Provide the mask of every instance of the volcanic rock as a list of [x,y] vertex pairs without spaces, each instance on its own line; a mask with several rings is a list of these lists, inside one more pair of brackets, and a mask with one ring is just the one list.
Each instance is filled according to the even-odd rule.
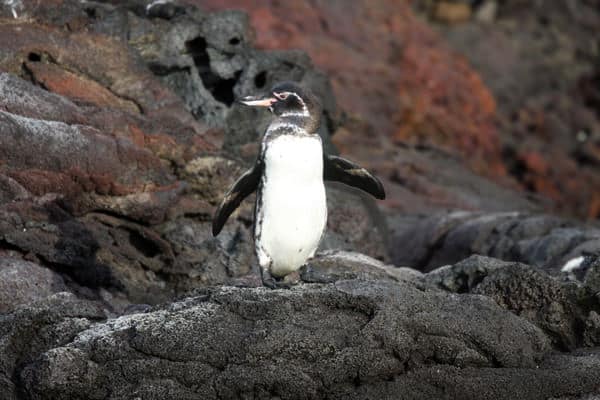
[[554,275],[558,274],[568,261],[581,255],[600,251],[600,230],[593,225],[587,226],[573,220],[547,215],[512,212],[508,213],[487,213],[454,212],[429,215],[398,217],[394,220],[392,259],[395,265],[409,265],[424,271],[430,271],[441,266],[458,262],[472,254],[487,255],[509,261],[518,261],[542,268]]

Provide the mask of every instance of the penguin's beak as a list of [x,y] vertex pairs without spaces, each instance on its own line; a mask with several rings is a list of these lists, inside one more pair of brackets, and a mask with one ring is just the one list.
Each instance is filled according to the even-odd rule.
[[237,100],[241,103],[248,106],[263,107],[269,107],[278,100],[273,97],[265,96],[267,97],[257,96],[247,96]]

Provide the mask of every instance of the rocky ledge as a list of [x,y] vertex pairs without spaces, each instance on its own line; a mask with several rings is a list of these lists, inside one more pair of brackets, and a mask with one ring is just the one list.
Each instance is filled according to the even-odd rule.
[[388,266],[360,254],[336,252],[321,256],[302,274],[308,282],[288,290],[234,287],[205,288],[171,303],[144,309],[132,309],[125,315],[107,319],[99,304],[61,292],[19,307],[0,318],[3,398],[45,399],[203,399],[248,398],[312,399],[321,398],[408,398],[515,399],[579,398],[600,391],[600,350],[600,318],[595,311],[600,303],[600,260],[594,260],[583,283],[563,282],[527,265],[476,256],[427,274]]

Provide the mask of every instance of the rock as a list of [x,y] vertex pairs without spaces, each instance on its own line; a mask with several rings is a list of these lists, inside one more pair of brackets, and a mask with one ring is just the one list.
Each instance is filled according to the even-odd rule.
[[533,269],[522,264],[513,264],[496,269],[489,274],[471,292],[477,294],[481,294],[491,298],[501,306],[531,321],[544,330],[559,348],[572,350],[581,342],[579,325],[582,318],[573,298],[573,294],[556,279]]
[[[589,181],[576,202],[595,216],[593,173],[596,163],[594,90],[580,91],[586,105],[567,118],[569,103],[556,105],[557,115],[540,124],[538,107],[554,102],[545,98],[523,108],[519,103],[514,123],[534,130],[505,143],[506,111],[472,67],[411,11],[408,2],[357,2],[353,8],[342,2],[279,3],[278,8],[235,0],[251,12],[206,12],[182,2],[56,0],[46,3],[24,0],[0,5],[0,195],[0,285],[6,284],[0,319],[0,391],[7,398],[322,398],[561,398],[598,392],[600,361],[596,350],[580,346],[598,346],[598,287],[593,259],[600,243],[598,227],[539,213],[547,203],[523,194],[508,173],[523,185],[560,201]],[[389,199],[379,205],[343,186],[328,185],[330,220],[320,253],[302,273],[304,282],[287,291],[261,288],[252,242],[252,197],[242,204],[216,239],[210,233],[210,216],[225,190],[253,161],[269,115],[235,105],[235,97],[264,91],[281,79],[299,80],[317,92],[325,106],[320,134],[327,149],[364,164],[384,179]],[[557,153],[525,143],[521,152],[510,141],[529,135],[561,144],[558,168],[549,162]],[[566,263],[582,256],[581,266],[572,277],[560,271]],[[571,171],[572,178],[559,185],[547,179],[557,171]],[[291,46],[305,48],[332,79],[316,69],[307,53],[287,50]],[[499,21],[514,5],[509,1],[499,4]],[[235,2],[202,2],[212,10]],[[506,260],[476,257],[459,262],[475,252]],[[580,71],[571,71],[566,81],[578,82]],[[543,80],[524,84],[537,90]],[[577,161],[565,168],[564,157]],[[582,178],[573,172],[584,164]],[[582,83],[596,81],[592,72]],[[495,94],[502,81],[490,85]]]
[[429,285],[441,289],[456,293],[469,293],[477,287],[482,282],[484,278],[491,274],[497,269],[506,268],[514,263],[499,260],[481,256],[474,255],[456,264],[444,266],[433,270],[423,276],[423,280]]
[[[548,200],[546,207],[592,219],[600,213],[597,165],[599,120],[594,105],[598,57],[594,31],[600,20],[600,15],[594,5],[586,0],[577,0],[572,6],[561,3],[524,8],[520,2],[427,0],[410,2],[358,1],[353,8],[323,0],[307,4],[268,2],[259,4],[245,0],[194,2],[214,10],[233,8],[246,10],[256,31],[256,41],[261,48],[278,49],[300,48],[307,50],[317,65],[332,77],[333,88],[343,109],[348,110],[350,119],[361,120],[362,126],[347,126],[353,137],[367,136],[393,153],[405,142],[438,146],[455,153],[462,162],[497,181],[502,175],[514,188],[514,180]],[[443,14],[465,21],[459,24],[429,26],[412,13],[410,4],[423,5],[429,15]],[[365,143],[347,143],[346,154],[358,159]],[[383,170],[378,157],[365,156],[364,160],[371,169]],[[400,186],[389,176],[385,176],[387,187]],[[473,11],[475,18],[466,20]]]
[[591,226],[583,226],[572,220],[542,214],[516,213],[479,213],[456,212],[425,216],[397,218],[394,222],[394,236],[392,240],[396,244],[392,253],[393,262],[398,265],[410,265],[424,271],[430,271],[440,266],[456,263],[472,254],[486,255],[509,261],[517,261],[540,267],[555,275],[560,274],[563,266],[570,260],[583,254],[600,250],[600,230]]
[[594,311],[590,311],[589,315],[585,322],[584,334],[583,335],[584,345],[589,347],[598,346],[600,343],[600,315]]
[[[548,349],[546,337],[531,324],[503,310],[482,296],[459,296],[430,291],[422,292],[406,283],[349,280],[326,286],[306,285],[291,290],[275,291],[264,289],[222,288],[208,291],[202,296],[188,299],[148,313],[127,315],[95,325],[77,335],[72,342],[44,352],[33,362],[26,364],[19,374],[31,398],[77,397],[86,392],[94,397],[118,398],[132,393],[147,397],[161,395],[167,398],[189,398],[200,392],[204,398],[235,397],[258,390],[258,395],[290,398],[343,397],[353,391],[371,397],[384,393],[391,395],[393,386],[411,376],[427,373],[432,362],[441,364],[440,387],[448,387],[457,374],[464,377],[474,370],[489,369],[505,379],[520,381],[515,371],[529,371],[539,363]],[[568,379],[552,393],[561,394],[574,378]],[[504,335],[495,335],[491,326],[504,326]],[[285,369],[277,368],[281,362],[289,366]],[[591,368],[585,376],[596,376]],[[589,390],[589,383],[578,390]],[[424,380],[420,387],[428,387]],[[72,375],[58,371],[71,371]]]
[[360,253],[337,250],[331,250],[320,252],[309,262],[308,266],[301,270],[301,278],[303,282],[322,283],[329,283],[338,281],[351,279],[374,280],[389,280],[396,281],[417,282],[418,278],[422,276],[420,272],[410,268],[404,267],[399,268],[391,265],[387,265],[378,260]]
[[[426,204],[433,201],[438,209],[446,205],[467,207],[466,203],[486,203],[480,197],[486,191],[479,191],[471,200],[470,191],[478,186],[468,178],[458,184],[458,193],[439,193],[451,185],[435,177],[438,172],[448,170],[449,166],[421,148],[434,146],[454,155],[452,169],[459,169],[462,174],[475,175],[464,167],[463,159],[474,170],[501,181],[507,173],[502,160],[499,136],[495,122],[495,100],[476,72],[465,61],[450,50],[439,36],[413,13],[407,1],[359,1],[349,8],[343,3],[320,1],[299,4],[270,1],[262,4],[245,0],[195,2],[212,10],[231,8],[242,9],[249,13],[251,25],[256,29],[256,42],[261,48],[278,49],[300,48],[306,50],[317,65],[331,76],[333,90],[340,105],[349,114],[332,136],[342,154],[375,171],[383,180],[389,194],[386,206],[402,211],[424,197]],[[523,196],[513,194],[519,205],[527,203]],[[486,181],[495,190],[510,192]],[[404,150],[408,144],[419,148],[413,151]],[[398,165],[405,167],[400,178]],[[409,164],[398,161],[412,158]],[[439,203],[435,203],[438,195],[442,197]]]
[[[563,336],[570,322],[582,315],[564,284],[528,266],[477,256],[450,267],[443,274],[456,273],[455,281],[472,272],[486,276],[472,279],[467,292],[455,285],[463,294],[451,293],[434,287],[442,271],[422,275],[408,269],[398,271],[362,254],[329,251],[316,258],[303,276],[333,284],[301,284],[289,290],[271,290],[264,288],[219,287],[195,290],[195,295],[156,307],[138,306],[125,315],[107,318],[94,302],[76,300],[72,294],[58,294],[20,307],[0,318],[0,345],[4,346],[2,372],[4,392],[15,398],[21,392],[28,398],[121,398],[130,394],[152,398],[239,397],[249,393],[286,398],[385,398],[401,391],[406,398],[429,398],[443,392],[456,397],[477,399],[485,392],[492,398],[507,399],[520,395],[536,399],[541,390],[544,398],[593,393],[596,389],[600,360],[594,350],[554,353],[551,345],[560,347],[573,336]],[[569,332],[589,345],[596,344],[596,313],[588,313],[585,332]],[[290,368],[277,368],[283,362]],[[500,388],[489,382],[502,382]],[[564,307],[560,313],[554,303]]]
[[61,277],[51,270],[34,263],[15,258],[5,257],[0,257],[0,313],[7,313],[12,311],[18,306],[43,299],[55,293],[67,291],[67,287]]
[[476,20],[482,22],[487,23],[491,23],[496,19],[498,11],[498,4],[496,0],[485,0],[477,9],[474,16]]
[[318,250],[344,250],[364,253],[380,260],[389,260],[387,243],[385,239],[388,235],[386,220],[379,211],[372,198],[356,189],[338,183],[327,183],[326,187],[328,211],[327,229]]
[[598,134],[600,122],[593,98],[598,66],[598,51],[594,32],[600,21],[600,14],[595,4],[585,1],[577,1],[569,5],[561,2],[524,7],[519,1],[498,2],[497,19],[492,23],[468,23],[452,26],[439,26],[440,31],[454,49],[465,56],[481,76],[496,98],[507,170],[527,188],[555,201],[561,210],[586,218],[596,218],[600,212],[598,205],[600,183],[597,163],[594,156],[598,151]]
[[[581,266],[581,270],[586,271],[583,281],[584,285],[589,292],[596,295],[596,296],[600,296],[600,252],[597,252],[595,256],[586,257],[584,261]],[[597,298],[600,300],[600,297]]]
[[20,306],[10,313],[0,315],[0,351],[3,356],[0,359],[0,390],[4,397],[10,399],[22,398],[23,390],[15,374],[22,366],[32,362],[39,354],[57,346],[68,343],[81,331],[90,327],[93,322],[106,318],[103,310],[95,303],[78,299],[72,293],[58,293],[29,304]]
[[581,346],[594,346],[596,342],[597,315],[595,311],[600,303],[596,293],[585,285],[553,277],[538,269],[522,263],[508,262],[488,257],[472,256],[456,264],[443,267],[423,275],[421,280],[425,286],[441,289],[455,293],[467,293],[483,295],[492,299],[499,305],[530,321],[547,333],[556,349],[571,350]]

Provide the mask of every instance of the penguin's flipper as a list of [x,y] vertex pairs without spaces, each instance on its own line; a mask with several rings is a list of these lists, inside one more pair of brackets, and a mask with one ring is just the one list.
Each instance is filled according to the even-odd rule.
[[262,176],[263,166],[260,161],[255,164],[253,168],[247,171],[237,180],[229,191],[225,196],[214,214],[212,224],[212,230],[213,236],[217,236],[222,229],[225,223],[231,214],[240,204],[246,197],[256,190]]
[[340,182],[345,184],[362,190],[381,200],[385,199],[385,191],[381,181],[365,169],[350,161],[340,157],[324,154],[324,180]]

